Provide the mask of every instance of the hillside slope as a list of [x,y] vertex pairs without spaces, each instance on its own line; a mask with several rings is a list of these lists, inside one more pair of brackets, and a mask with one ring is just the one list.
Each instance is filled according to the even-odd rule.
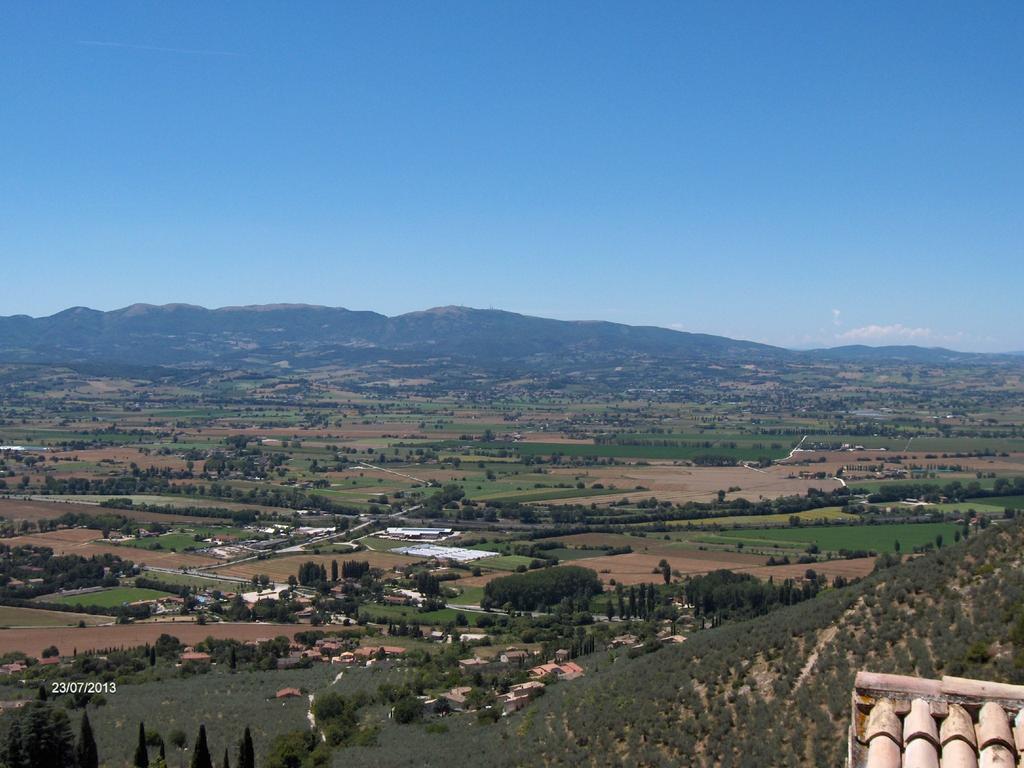
[[622,658],[612,663],[601,653],[592,657],[588,677],[557,687],[526,713],[486,729],[477,725],[455,728],[442,739],[408,729],[401,739],[383,739],[384,748],[344,751],[345,766],[446,766],[468,753],[498,766],[816,766],[832,768],[844,765],[853,678],[859,669],[926,676],[959,675],[1010,682],[1024,682],[1024,572],[1021,568],[1024,529],[1017,524],[975,535],[971,540],[898,567],[883,570],[858,584],[758,619],[696,634],[681,646],[672,646],[633,660]]
[[775,359],[793,354],[779,348],[716,336],[604,322],[561,321],[496,310],[446,307],[389,317],[375,313],[305,305],[272,305],[212,309],[180,304],[157,306],[138,304],[106,313],[77,306],[43,319],[20,316],[0,318],[0,359],[15,362],[63,362],[102,361],[168,365],[195,364],[269,364],[283,360],[304,366],[379,358],[403,360],[454,357],[486,364],[515,361],[599,358],[627,358],[638,354],[684,360],[719,359]]

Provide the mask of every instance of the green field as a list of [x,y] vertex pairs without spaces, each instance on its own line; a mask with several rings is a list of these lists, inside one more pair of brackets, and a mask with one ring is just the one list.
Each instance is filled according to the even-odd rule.
[[127,603],[143,600],[150,600],[170,596],[169,593],[151,589],[134,587],[118,587],[90,593],[53,598],[49,596],[43,596],[39,601],[74,606],[93,606],[105,608],[117,607]]
[[[481,450],[505,451],[518,456],[547,456],[555,454],[576,457],[607,457],[649,459],[687,460],[706,455],[722,456],[738,460],[757,460],[763,457],[784,458],[789,452],[789,448],[797,442],[787,438],[761,437],[755,442],[750,442],[750,436],[730,435],[720,435],[713,438],[706,436],[684,438],[665,445],[568,444],[564,443],[484,442],[465,443],[458,441],[447,441],[420,443],[416,447],[430,446],[442,451],[463,448],[471,449],[477,456]],[[773,443],[785,446],[778,448],[770,448]],[[406,441],[399,445],[411,444]]]
[[467,605],[479,605],[484,595],[484,588],[476,586],[466,586],[460,587],[456,581],[455,586],[462,590],[458,597],[450,598],[450,602]]
[[250,588],[247,584],[228,580],[205,577],[196,575],[147,570],[141,576],[152,581],[158,581],[168,585],[195,587],[201,589],[217,589],[227,592],[237,591],[241,588]]
[[587,488],[583,489],[569,488],[550,488],[548,489],[531,489],[510,492],[487,494],[476,493],[472,495],[476,498],[487,501],[516,501],[524,503],[530,502],[549,501],[571,498],[607,495],[621,495],[622,491],[617,489],[599,489]]
[[239,528],[225,527],[201,527],[189,526],[158,536],[119,542],[120,546],[127,546],[140,549],[160,551],[173,551],[178,552],[190,549],[201,549],[211,546],[201,541],[196,541],[196,535],[204,539],[219,535],[233,536],[237,538],[242,538],[252,535]]
[[993,506],[999,508],[1024,509],[1024,496],[1019,495],[1017,496],[990,497],[974,500],[968,500],[972,502],[976,501],[989,506]]
[[504,570],[513,571],[521,565],[527,567],[533,562],[533,558],[519,555],[501,555],[503,556],[490,557],[475,562],[482,567],[497,570]]
[[812,522],[822,520],[843,520],[856,521],[858,517],[852,514],[842,512],[841,507],[825,507],[794,513],[789,513],[765,515],[745,515],[707,518],[681,521],[674,521],[670,524],[675,528],[693,526],[699,527],[716,526],[730,527],[751,526],[761,526],[775,524],[782,526],[788,525],[790,518],[795,517],[805,522]]
[[816,543],[823,551],[854,550],[870,550],[880,552],[895,552],[895,542],[899,542],[902,553],[911,553],[915,547],[935,541],[937,535],[942,535],[945,545],[952,544],[959,526],[952,523],[923,523],[919,524],[901,523],[900,524],[827,526],[813,527],[749,529],[720,532],[716,537],[745,543],[750,546],[770,546],[775,543],[791,545],[795,542],[807,544]]

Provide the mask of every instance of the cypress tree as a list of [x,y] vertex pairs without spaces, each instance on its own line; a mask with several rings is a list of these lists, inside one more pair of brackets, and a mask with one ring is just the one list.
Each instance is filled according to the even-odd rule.
[[255,768],[255,764],[254,747],[251,735],[250,728],[246,726],[241,744],[239,748],[239,768]]
[[229,756],[227,747],[225,748],[221,765],[221,768],[230,768]]
[[146,745],[144,723],[140,720],[139,729],[138,742],[134,756],[133,765],[136,768],[149,768],[148,750]]
[[81,722],[79,738],[76,747],[76,751],[77,768],[98,768],[98,751],[87,712],[85,712]]
[[191,763],[191,768],[213,768],[212,762],[209,751],[207,741],[205,725],[201,724],[199,730]]

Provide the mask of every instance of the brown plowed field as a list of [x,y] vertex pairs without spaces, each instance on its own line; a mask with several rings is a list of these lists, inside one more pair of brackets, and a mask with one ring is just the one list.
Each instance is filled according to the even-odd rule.
[[[110,513],[120,515],[132,520],[143,522],[178,523],[199,522],[208,525],[219,520],[218,518],[196,517],[147,512],[129,509],[106,509],[93,505],[70,502],[56,502],[15,499],[0,499],[0,517],[15,521],[27,520],[32,521],[56,519],[67,513],[96,515],[102,513]],[[211,506],[230,506],[227,504],[221,505],[211,502]]]
[[191,622],[181,621],[86,627],[54,627],[0,630],[0,654],[21,651],[31,656],[39,657],[43,649],[55,644],[62,655],[71,655],[76,648],[79,653],[118,647],[131,647],[154,642],[162,634],[170,634],[186,644],[193,644],[211,636],[219,639],[230,638],[242,641],[273,638],[282,634],[292,638],[295,633],[309,629],[309,625],[288,625],[241,623],[233,624],[224,623],[201,625]]
[[340,564],[346,560],[368,561],[373,568],[389,569],[402,565],[418,562],[423,559],[384,552],[364,551],[350,553],[339,553],[328,555],[298,554],[264,560],[253,560],[217,569],[216,573],[242,578],[249,578],[256,574],[267,574],[274,582],[283,582],[291,575],[297,575],[300,564],[311,561],[324,565],[329,571],[331,560],[337,560]]
[[[586,504],[616,501],[622,498],[638,501],[654,496],[660,500],[683,504],[690,501],[709,501],[715,499],[718,491],[738,486],[741,490],[728,493],[726,499],[743,498],[753,501],[763,498],[805,494],[810,487],[828,491],[839,487],[838,481],[792,478],[788,476],[800,472],[798,467],[774,466],[760,471],[742,466],[730,467],[695,467],[666,464],[654,464],[647,466],[625,466],[592,468],[581,474],[578,470],[556,470],[553,474],[574,478],[580,475],[589,486],[598,481],[607,488],[614,484],[622,493],[600,497],[586,496],[558,500],[560,504]],[[633,491],[638,485],[649,490]],[[812,465],[814,471],[821,471],[820,465]]]

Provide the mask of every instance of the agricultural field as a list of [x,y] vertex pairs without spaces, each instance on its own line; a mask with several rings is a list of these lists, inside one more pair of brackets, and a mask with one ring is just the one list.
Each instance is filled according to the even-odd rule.
[[[986,390],[984,416],[940,422],[961,436],[942,435],[920,398],[886,405],[884,422],[832,410],[835,402],[856,403],[886,390],[871,374],[845,379],[830,370],[827,400],[797,374],[791,412],[760,384],[725,392],[717,380],[672,395],[674,382],[652,392],[607,395],[577,384],[556,392],[531,381],[499,393],[472,386],[452,392],[428,378],[383,376],[368,384],[352,369],[337,368],[316,377],[284,370],[268,375],[198,374],[186,384],[82,379],[70,371],[24,387],[14,410],[0,411],[0,440],[54,449],[0,454],[1,542],[19,564],[3,594],[18,601],[102,583],[104,589],[55,598],[70,606],[81,604],[97,615],[16,608],[0,613],[0,652],[18,650],[35,656],[54,643],[64,656],[152,643],[164,632],[192,644],[210,637],[255,640],[324,630],[348,634],[350,644],[383,642],[421,650],[450,666],[427,673],[434,661],[408,667],[389,659],[382,670],[333,666],[230,674],[220,663],[207,675],[174,674],[160,683],[134,682],[90,711],[102,751],[118,766],[129,760],[138,717],[162,733],[179,726],[191,737],[203,718],[218,761],[222,743],[239,735],[233,724],[244,719],[253,727],[261,760],[273,737],[290,729],[309,733],[309,694],[362,690],[375,698],[364,714],[384,738],[419,744],[439,737],[425,725],[396,726],[379,691],[380,680],[436,679],[426,696],[474,679],[452,657],[493,657],[512,645],[535,651],[594,642],[601,665],[614,672],[633,662],[626,653],[607,665],[606,642],[626,630],[651,638],[669,622],[694,644],[709,619],[679,599],[700,578],[720,569],[756,577],[744,588],[767,596],[786,585],[788,599],[832,592],[833,581],[872,578],[876,558],[837,559],[838,548],[910,552],[943,536],[944,552],[960,553],[967,545],[953,542],[966,508],[1000,519],[1004,507],[1023,508],[1019,495],[992,500],[936,491],[928,497],[958,499],[924,508],[895,503],[867,509],[850,488],[957,481],[977,492],[1024,476],[1024,456],[1004,425],[1024,424],[1024,411],[1007,398],[993,411]],[[488,582],[505,577],[555,585],[574,565],[587,570],[588,594],[540,594],[513,614],[480,610]],[[452,527],[452,544],[492,550],[497,555],[461,566],[397,553],[410,542],[383,538],[386,527]],[[464,647],[405,634],[409,625],[443,631],[450,625],[487,628],[492,645]],[[386,764],[391,745],[336,750],[334,764]],[[38,553],[18,549],[27,543],[69,558],[75,574],[46,573],[40,585]],[[184,615],[122,605],[166,593],[185,594]],[[434,721],[469,739],[485,733],[473,714]],[[203,539],[225,536],[248,542],[207,557]],[[93,556],[106,558],[121,584],[115,588],[88,563]],[[510,737],[533,718],[530,709],[507,719]],[[276,700],[273,691],[292,684],[304,689],[300,697]],[[865,524],[885,517],[928,518],[933,522]],[[192,753],[170,750],[171,765],[189,761]],[[821,548],[813,562],[797,563],[812,544]],[[636,595],[653,595],[653,605],[631,607]],[[76,514],[74,529],[56,523],[67,511]],[[114,498],[132,500],[129,508],[99,504]],[[210,594],[210,589],[243,594],[240,600]],[[558,684],[535,711],[560,697]],[[840,451],[836,438],[866,448]],[[552,569],[528,567],[546,559],[558,562]],[[332,577],[332,560],[351,571]],[[134,539],[140,526],[158,534]],[[498,694],[485,674],[486,695]],[[658,664],[676,651],[661,649]],[[595,621],[575,621],[589,610]]]
[[114,620],[110,617],[22,607],[0,606],[0,628],[5,629],[24,627],[77,627],[81,621],[90,626],[105,624],[112,624]]
[[791,518],[795,518],[805,523],[845,521],[854,522],[859,519],[856,515],[843,512],[841,507],[826,507],[798,512],[763,515],[737,515],[722,517],[701,518],[674,523],[674,527],[695,527],[700,528],[720,526],[725,527],[738,527],[772,525],[788,525]]
[[906,553],[912,552],[914,548],[935,543],[936,537],[942,536],[944,544],[952,544],[959,529],[957,525],[950,523],[897,524],[826,526],[791,528],[747,529],[740,531],[723,531],[715,536],[715,540],[728,540],[762,547],[774,545],[790,546],[794,543],[815,544],[824,551],[855,550],[866,550],[878,552],[895,552],[897,541],[901,552]]
[[147,570],[142,573],[143,578],[153,581],[157,581],[172,587],[188,586],[197,589],[216,589],[226,592],[238,591],[239,587],[244,585],[237,581],[203,576],[196,574],[176,572]]
[[146,622],[122,625],[115,624],[83,627],[62,627],[54,626],[0,630],[0,655],[18,651],[37,657],[41,656],[43,650],[51,645],[57,646],[61,653],[70,656],[75,649],[79,652],[98,651],[109,648],[132,647],[154,642],[163,634],[171,634],[186,644],[198,642],[208,637],[237,639],[241,641],[267,639],[282,636],[294,637],[295,632],[310,628],[308,626],[264,623],[212,623],[204,625],[197,624],[191,617],[177,617],[173,620]]
[[13,537],[3,542],[10,546],[27,545],[50,548],[56,555],[78,555],[84,557],[103,554],[112,554],[144,565],[172,568],[207,566],[219,562],[214,558],[195,554],[155,551],[140,552],[131,547],[97,541],[101,535],[99,531],[88,529],[66,529],[57,531]]
[[130,587],[117,587],[88,593],[55,597],[45,596],[39,598],[39,602],[52,603],[73,606],[86,606],[106,608],[111,608],[138,601],[157,599],[170,596],[168,593],[146,588]]
[[420,558],[384,552],[363,551],[325,555],[303,554],[289,555],[262,560],[252,560],[216,569],[215,573],[241,578],[250,578],[255,575],[266,574],[275,582],[285,582],[288,577],[296,574],[301,564],[311,562],[324,565],[329,569],[332,561],[356,560],[369,562],[371,567],[389,570],[399,566],[420,562]]

